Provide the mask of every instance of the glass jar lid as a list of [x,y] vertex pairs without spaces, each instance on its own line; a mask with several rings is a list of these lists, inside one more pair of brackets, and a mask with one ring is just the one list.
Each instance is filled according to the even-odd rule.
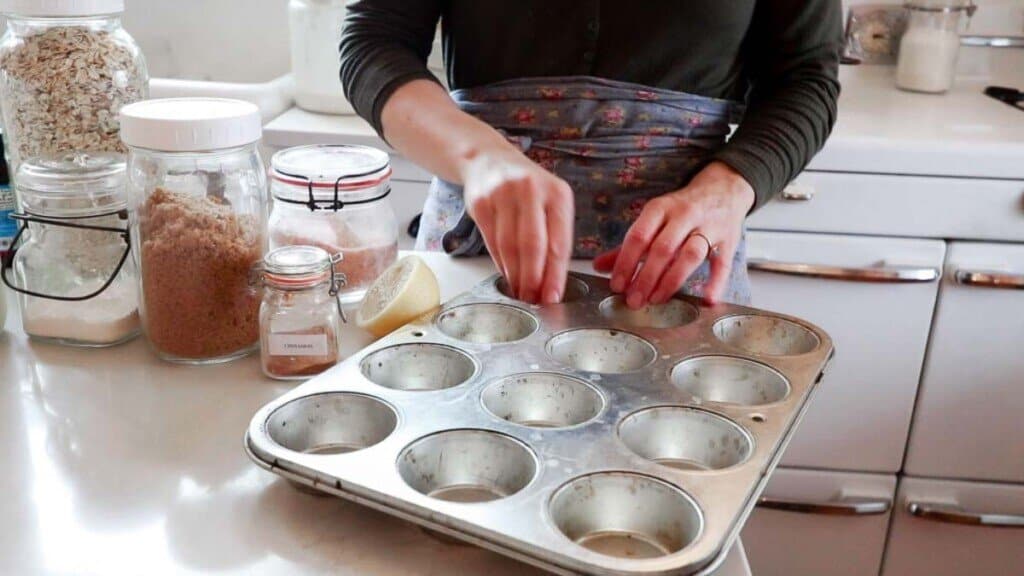
[[99,152],[91,153],[78,152],[45,155],[29,158],[21,164],[15,178],[15,185],[25,211],[37,215],[64,218],[99,216],[118,212],[126,208],[126,163],[123,155],[109,152]]
[[277,248],[264,255],[263,269],[265,281],[274,286],[292,289],[313,287],[318,285],[331,277],[333,260],[330,254],[326,250],[313,246],[297,245]]
[[271,162],[271,179],[285,186],[276,186],[273,192],[275,199],[308,204],[314,209],[334,209],[342,207],[330,204],[336,197],[341,204],[358,202],[365,203],[381,199],[387,195],[387,189],[380,191],[380,187],[387,184],[392,172],[387,152],[372,147],[353,145],[308,145],[282,150],[273,156]]

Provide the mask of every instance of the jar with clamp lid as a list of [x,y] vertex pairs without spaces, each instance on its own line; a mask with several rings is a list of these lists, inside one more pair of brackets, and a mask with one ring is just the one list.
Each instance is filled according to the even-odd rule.
[[114,345],[133,338],[139,331],[137,276],[134,263],[130,258],[127,204],[124,196],[125,164],[122,154],[103,152],[89,155],[83,153],[35,157],[23,162],[16,176],[16,185],[22,208],[14,217],[21,225],[3,265],[3,282],[18,294],[24,331],[31,337],[70,345],[97,347]]
[[323,248],[311,246],[286,246],[268,252],[264,259],[261,272],[264,294],[260,310],[260,335],[262,366],[264,373],[271,378],[286,380],[309,378],[334,366],[339,361],[339,337],[343,314],[337,295],[345,282],[344,276],[336,271],[341,255],[330,256]]
[[370,147],[339,145],[312,145],[283,150],[273,156],[271,171],[271,193],[273,204],[269,220],[270,248],[297,245],[317,246],[332,254],[343,254],[338,270],[347,278],[347,286],[341,293],[342,302],[349,303],[361,300],[369,286],[391,264],[396,261],[398,250],[398,225],[395,213],[389,199],[391,171],[388,154]]

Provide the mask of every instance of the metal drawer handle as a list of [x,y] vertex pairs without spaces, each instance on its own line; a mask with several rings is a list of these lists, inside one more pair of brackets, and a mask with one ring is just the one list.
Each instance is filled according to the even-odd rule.
[[784,188],[781,194],[781,199],[789,201],[809,201],[813,199],[815,194],[814,188],[806,185],[790,184]]
[[932,282],[938,279],[940,275],[939,269],[930,267],[899,266],[854,268],[798,263],[780,262],[756,258],[750,258],[748,262],[748,268],[752,270],[805,277],[809,277],[862,282],[891,283],[913,283]]
[[819,502],[811,502],[796,500],[762,497],[758,503],[758,507],[762,508],[800,513],[839,516],[860,516],[886,514],[891,508],[891,501],[887,499],[848,497],[833,501]]
[[1024,528],[1024,515],[993,514],[965,511],[958,507],[950,505],[934,504],[910,501],[907,506],[908,512],[913,516],[921,519],[947,523],[1004,528]]
[[1012,289],[1024,289],[1024,274],[1016,274],[998,271],[970,270],[958,269],[955,273],[955,279],[958,284],[965,285],[991,288]]

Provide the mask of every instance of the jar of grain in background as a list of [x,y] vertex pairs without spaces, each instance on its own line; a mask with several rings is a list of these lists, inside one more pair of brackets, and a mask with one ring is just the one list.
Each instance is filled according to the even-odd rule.
[[344,284],[344,278],[334,269],[338,260],[320,248],[311,246],[286,246],[268,252],[264,259],[262,273],[264,295],[260,313],[262,367],[265,374],[272,378],[285,380],[309,378],[334,366],[339,360],[339,334],[342,321],[341,310],[336,298],[338,288]]
[[7,18],[7,30],[0,43],[0,96],[10,170],[15,175],[22,159],[61,152],[97,151],[126,152],[119,136],[118,114],[122,106],[147,98],[148,76],[145,60],[136,42],[122,27],[121,14],[124,10],[124,0],[0,0],[0,10]]
[[138,102],[122,109],[121,134],[129,148],[128,175],[133,253],[140,270],[142,327],[158,356],[169,361],[199,364],[221,362],[245,356],[255,350],[259,341],[258,318],[261,295],[250,279],[265,250],[266,178],[258,148],[262,127],[258,107],[238,100],[203,98],[179,98]]
[[18,296],[24,332],[31,337],[63,344],[90,347],[111,346],[134,338],[139,332],[136,266],[129,257],[127,205],[125,195],[125,163],[122,154],[97,152],[53,155],[31,158],[23,162],[16,176],[17,189],[23,211],[14,215],[22,224],[3,270],[3,280]]
[[331,254],[343,254],[338,269],[348,280],[341,294],[342,302],[349,303],[360,301],[369,286],[389,265],[396,261],[398,250],[398,222],[389,198],[391,169],[388,154],[372,147],[337,145],[312,145],[283,150],[272,156],[271,191],[273,206],[269,222],[270,248],[294,245],[318,246]]

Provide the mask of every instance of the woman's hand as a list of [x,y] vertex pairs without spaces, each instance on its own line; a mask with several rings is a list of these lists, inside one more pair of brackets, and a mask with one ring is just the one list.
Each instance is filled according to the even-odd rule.
[[516,150],[509,148],[482,153],[467,163],[462,175],[465,199],[469,213],[481,231],[491,257],[508,282],[516,298],[531,303],[558,303],[562,298],[571,254],[574,214],[572,191],[566,182],[537,165]]
[[712,303],[719,299],[727,285],[744,220],[755,200],[754,191],[744,178],[724,163],[713,162],[696,175],[686,187],[651,200],[645,206],[640,216],[628,231],[622,246],[599,256],[594,261],[595,270],[612,273],[611,288],[615,293],[625,293],[627,306],[633,309],[667,302],[706,259],[710,261],[710,278],[703,295]]

